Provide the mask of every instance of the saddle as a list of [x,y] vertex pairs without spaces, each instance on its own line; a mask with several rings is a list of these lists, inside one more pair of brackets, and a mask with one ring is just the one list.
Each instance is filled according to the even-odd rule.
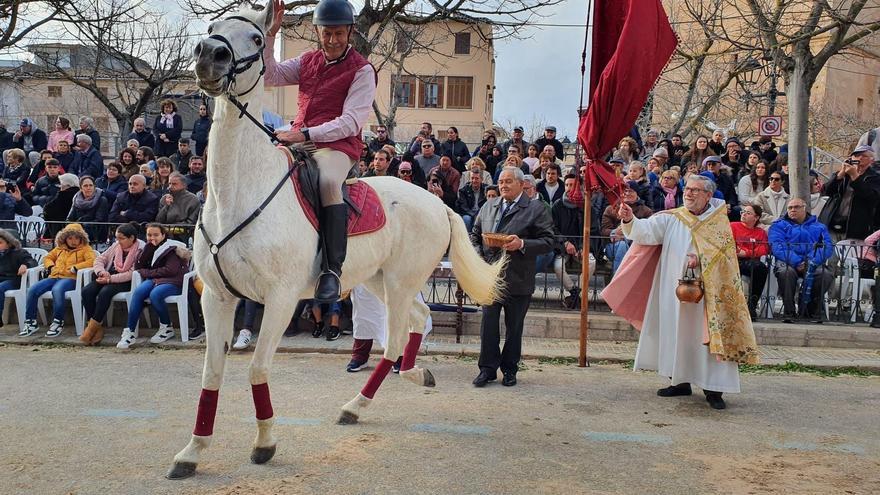
[[[381,229],[386,224],[386,216],[380,198],[373,188],[354,176],[354,166],[343,186],[343,195],[344,201],[349,207],[349,213],[347,227],[348,237],[370,233]],[[319,231],[319,219],[318,214],[320,206],[319,169],[315,160],[308,151],[299,147],[290,147],[279,145],[278,148],[285,152],[288,159],[288,165],[294,171],[290,175],[296,195],[305,215],[315,230]]]

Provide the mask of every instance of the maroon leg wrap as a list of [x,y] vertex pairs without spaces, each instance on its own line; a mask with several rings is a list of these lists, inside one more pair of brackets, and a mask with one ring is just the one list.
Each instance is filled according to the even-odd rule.
[[199,436],[211,436],[213,433],[213,428],[217,407],[219,390],[214,390],[202,389],[198,406],[196,424],[192,434]]
[[352,352],[352,360],[355,360],[359,362],[364,362],[368,361],[373,342],[372,339],[355,339],[354,340]]
[[376,367],[361,392],[361,394],[368,398],[372,399],[381,384],[391,369],[393,362],[385,358],[383,358]]
[[401,371],[406,371],[411,369],[414,367],[416,358],[422,341],[422,334],[413,332],[409,334],[409,340],[405,348],[401,365]]
[[274,414],[272,408],[268,383],[264,383],[262,384],[252,385],[252,392],[256,413],[256,420],[262,420],[272,418]]

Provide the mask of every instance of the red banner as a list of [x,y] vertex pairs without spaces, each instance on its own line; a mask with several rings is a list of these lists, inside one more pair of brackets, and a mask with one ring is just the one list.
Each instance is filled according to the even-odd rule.
[[581,116],[578,137],[586,158],[588,182],[593,190],[602,190],[610,203],[616,202],[622,190],[622,180],[602,158],[617,145],[620,139],[628,134],[646,101],[649,93],[677,46],[677,39],[659,0],[594,0],[590,101],[587,113]]

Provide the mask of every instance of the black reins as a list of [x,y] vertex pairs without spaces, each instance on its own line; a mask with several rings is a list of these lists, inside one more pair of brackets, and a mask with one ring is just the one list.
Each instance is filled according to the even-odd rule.
[[[218,34],[211,34],[208,38],[217,40],[226,45],[232,56],[232,60],[230,68],[226,75],[227,81],[227,86],[224,92],[227,99],[240,110],[239,119],[245,116],[259,128],[269,136],[274,145],[279,142],[272,131],[247,111],[248,104],[241,104],[236,96],[243,96],[253,91],[266,71],[266,65],[263,59],[263,50],[241,59],[236,58],[234,49],[228,39]],[[204,237],[207,243],[218,273],[227,291],[238,299],[248,299],[241,292],[234,288],[222,269],[219,258],[219,253],[221,248],[257,218],[277,195],[289,179],[295,168],[288,166],[288,170],[277,184],[271,193],[248,217],[218,242],[214,243],[207,232],[200,213],[198,221],[198,229]],[[261,61],[262,67],[259,76],[251,87],[245,92],[238,94],[233,93],[236,75],[240,74],[250,69],[257,60]],[[233,16],[226,19],[243,21],[252,25],[264,36],[262,29],[255,23],[249,19],[239,16]]]

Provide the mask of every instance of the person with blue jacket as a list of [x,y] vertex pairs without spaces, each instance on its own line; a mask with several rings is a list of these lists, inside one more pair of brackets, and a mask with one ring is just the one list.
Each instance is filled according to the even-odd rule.
[[[768,234],[771,252],[775,260],[774,270],[783,299],[783,321],[791,322],[795,315],[795,299],[797,295],[797,281],[806,277],[811,268],[814,268],[809,303],[803,309],[808,318],[818,316],[821,301],[833,282],[833,270],[823,265],[833,254],[834,246],[828,228],[806,210],[806,204],[801,198],[792,198],[787,205],[787,214],[771,225]],[[802,304],[800,296],[797,304]]]

